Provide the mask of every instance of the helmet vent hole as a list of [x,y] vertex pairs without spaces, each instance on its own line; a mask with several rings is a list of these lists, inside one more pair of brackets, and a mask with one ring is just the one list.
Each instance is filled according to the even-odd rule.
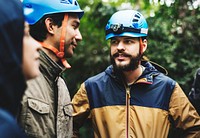
[[25,7],[30,8],[32,8],[32,5],[30,4],[26,4]]
[[139,14],[140,13],[136,14],[135,15],[136,18],[140,18],[142,16]]
[[62,0],[59,2],[67,4],[72,4],[72,0]]
[[133,19],[132,22],[138,22],[138,19]]

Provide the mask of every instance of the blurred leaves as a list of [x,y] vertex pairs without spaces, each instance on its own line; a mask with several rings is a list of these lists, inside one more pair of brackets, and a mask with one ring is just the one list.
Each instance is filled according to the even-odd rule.
[[199,6],[196,10],[195,8],[191,9],[191,5],[187,4],[193,2],[188,0],[189,1],[175,2],[169,8],[165,5],[160,6],[159,10],[155,14],[155,16],[147,19],[151,27],[149,29],[149,48],[148,54],[151,59],[159,63],[165,67],[169,72],[169,76],[173,78],[178,81],[187,94],[190,90],[193,77],[195,71],[200,65],[200,42],[199,38],[200,34],[199,24],[200,20],[199,15],[200,17],[200,13]]

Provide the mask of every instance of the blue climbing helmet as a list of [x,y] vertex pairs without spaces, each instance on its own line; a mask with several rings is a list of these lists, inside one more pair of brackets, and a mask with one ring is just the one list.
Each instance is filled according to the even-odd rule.
[[71,13],[69,12],[77,13],[79,18],[79,19],[83,16],[84,12],[85,11],[81,10],[79,5],[77,1],[75,0],[23,0],[23,5],[25,17],[27,22],[32,25],[33,24],[34,24],[44,16],[44,15],[56,13]]
[[106,40],[107,40],[113,37],[120,36],[140,37],[146,37],[148,33],[148,25],[145,18],[143,16],[140,12],[133,10],[122,10],[113,14],[109,20],[107,24],[105,29],[106,31]]

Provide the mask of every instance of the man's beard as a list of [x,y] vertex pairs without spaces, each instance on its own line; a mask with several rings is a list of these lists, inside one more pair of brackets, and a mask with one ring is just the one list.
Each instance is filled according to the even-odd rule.
[[113,56],[110,54],[111,65],[112,64],[114,68],[114,70],[119,71],[132,71],[138,68],[139,64],[140,60],[141,62],[142,56],[142,55],[138,53],[137,56],[133,57],[132,55],[126,53],[122,53],[123,56],[131,58],[130,59],[130,63],[125,65],[116,65],[115,58],[119,56],[119,55],[118,51],[117,54],[116,52]]

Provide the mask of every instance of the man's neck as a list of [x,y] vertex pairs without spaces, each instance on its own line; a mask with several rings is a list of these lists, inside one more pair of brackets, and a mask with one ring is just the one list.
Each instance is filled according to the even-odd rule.
[[59,61],[59,58],[55,55],[56,54],[51,51],[51,50],[44,48],[41,49],[54,61],[57,62]]
[[141,76],[144,69],[145,68],[141,65],[139,65],[138,68],[134,69],[136,70],[130,71],[124,71],[123,73],[125,77],[125,79],[127,83],[127,84],[131,84],[135,83],[137,79]]

